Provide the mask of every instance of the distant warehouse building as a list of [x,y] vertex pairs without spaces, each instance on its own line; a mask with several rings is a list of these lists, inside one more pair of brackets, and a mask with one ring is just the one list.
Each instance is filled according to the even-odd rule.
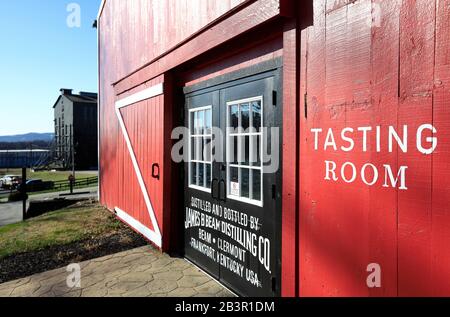
[[74,164],[76,169],[81,170],[92,170],[98,168],[97,133],[97,93],[81,92],[78,94],[74,94],[71,89],[60,89],[61,93],[54,105],[55,147],[54,147],[56,159],[63,168],[70,169]]
[[37,165],[44,159],[48,156],[50,150],[36,149],[32,149],[34,150],[28,149],[30,150],[0,150],[0,168],[19,168],[26,167],[30,168]]

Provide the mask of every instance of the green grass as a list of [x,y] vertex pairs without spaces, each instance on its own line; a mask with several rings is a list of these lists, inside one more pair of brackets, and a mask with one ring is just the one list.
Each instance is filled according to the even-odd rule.
[[19,253],[36,251],[47,247],[66,244],[98,236],[117,232],[123,225],[108,211],[97,204],[89,205],[71,207],[58,211],[49,213],[20,223],[10,225],[0,228],[0,259],[7,256]]
[[[54,189],[50,190],[33,192],[29,192],[27,193],[30,198],[34,196],[46,194],[58,193],[60,192],[64,194],[65,193],[69,193],[71,189],[67,188],[62,190]],[[82,186],[74,188],[74,193],[88,191],[92,190],[96,190],[98,187],[98,183],[97,183],[86,186]],[[4,196],[6,195],[1,196],[0,194],[0,203],[2,199],[2,196],[5,200]]]
[[[71,173],[70,171],[58,171],[54,172],[48,171],[32,172],[31,170],[27,170],[27,179],[40,179],[45,182],[50,181],[54,182],[67,181],[67,188],[60,189],[56,184],[54,189],[29,193],[29,196],[62,191],[63,192],[69,192],[68,184],[68,178]],[[99,174],[95,171],[91,172],[87,172],[76,172],[76,181],[82,181],[89,178],[95,177]],[[0,177],[7,175],[16,175],[21,176],[21,169],[0,169]],[[76,186],[75,190],[83,190],[81,189],[96,187],[99,183],[94,183],[87,185],[81,184],[83,185]],[[4,202],[9,195],[8,193],[0,195],[0,202]]]

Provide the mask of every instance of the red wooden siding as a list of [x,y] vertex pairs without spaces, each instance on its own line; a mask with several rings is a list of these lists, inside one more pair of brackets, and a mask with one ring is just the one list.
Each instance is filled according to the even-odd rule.
[[[164,127],[163,106],[163,97],[159,96],[154,98],[131,105],[120,110],[122,114],[125,125],[141,172],[160,228],[163,226],[163,191],[164,175],[158,180],[152,177],[152,164],[157,163],[160,165],[160,170],[164,168],[163,152],[164,148],[163,145],[164,141],[163,136]],[[119,158],[120,162],[119,175],[119,181],[121,185],[119,195],[119,202],[116,207],[120,208],[149,228],[154,230],[149,216],[149,212],[146,206],[136,175],[124,137],[122,135],[122,139],[119,145]]]
[[298,278],[297,262],[298,252],[297,244],[298,244],[297,212],[298,194],[297,178],[298,180],[298,170],[297,161],[298,157],[297,124],[298,113],[297,78],[298,65],[297,61],[299,57],[297,51],[298,42],[297,35],[297,24],[295,20],[291,20],[285,27],[283,37],[283,124],[282,128],[283,134],[282,151],[283,159],[282,176],[283,180],[282,197],[282,206],[283,210],[282,223],[282,271],[282,296],[295,296],[299,294],[295,283]]
[[266,35],[258,37],[256,34],[250,35],[254,40],[258,40],[257,44],[253,43],[250,45],[242,46],[242,41],[238,40],[235,44],[227,47],[234,48],[224,52],[220,55],[216,54],[211,54],[185,66],[180,72],[177,72],[177,78],[179,83],[184,86],[189,86],[229,73],[256,65],[265,61],[272,60],[283,56],[283,49],[282,32],[281,28],[277,33],[272,27],[274,33],[270,38]]
[[[157,73],[150,77],[145,77],[128,89],[116,91],[113,84],[162,54],[242,2],[244,0],[179,0],[129,1],[107,0],[101,14],[98,25],[100,78],[99,82],[100,100],[99,120],[100,156],[100,202],[112,210],[117,207],[123,210],[142,223],[152,229],[147,210],[126,143],[115,112],[115,102],[165,80],[161,77],[148,81],[162,73]],[[170,188],[169,180],[171,172],[165,163],[171,159],[168,150],[172,110],[164,108],[164,103],[171,100],[171,95],[164,95],[121,109],[121,113],[132,143],[161,231],[166,230],[167,234],[163,248],[169,248],[170,213],[162,214],[166,207],[169,212],[172,198],[163,195],[164,187],[167,192]],[[158,182],[150,176],[152,162],[160,163],[161,178]],[[166,91],[172,91],[169,86]]]
[[[301,95],[307,94],[308,117],[301,118],[300,197],[300,296],[387,296],[448,295],[450,274],[448,187],[449,158],[449,90],[449,1],[443,1],[342,1],[322,1],[314,1],[315,13],[314,26],[302,31],[302,60]],[[379,154],[375,149],[376,140],[370,138],[368,152],[362,152],[362,136],[357,137],[354,151],[323,151],[323,142],[329,127],[337,134],[345,127],[356,127],[394,126],[401,132],[403,125],[409,125],[408,153],[396,149],[390,154],[386,147],[388,142],[382,141],[382,150]],[[346,162],[353,162],[359,169],[368,162],[380,167],[387,163],[396,172],[401,165],[407,165],[407,191],[383,187],[378,183],[370,188],[358,180],[351,184],[325,181],[325,160],[335,161],[339,167]],[[438,148],[432,155],[424,155],[416,150],[415,130],[425,123],[434,124],[438,132]],[[367,266],[371,263],[380,263],[382,272],[382,287],[371,289],[366,286]],[[318,152],[314,150],[313,128],[323,128],[322,139]],[[301,101],[301,109],[305,108],[305,100]],[[338,147],[344,144],[338,140]]]
[[230,41],[243,34],[281,15],[281,3],[277,0],[247,0],[239,11],[227,19],[218,19],[208,27],[203,28],[195,37],[186,40],[150,62],[149,64],[145,64],[125,78],[120,79],[115,84],[116,92],[121,93],[129,89],[134,87],[143,81],[169,71],[180,65],[201,55],[207,53],[225,42]]
[[436,34],[435,57],[433,98],[433,121],[436,128],[441,134],[441,142],[433,158],[432,171],[432,223],[431,242],[432,246],[431,263],[432,268],[431,281],[441,281],[434,285],[433,295],[450,295],[450,283],[445,283],[448,279],[448,272],[450,265],[450,250],[449,246],[450,236],[450,215],[449,208],[450,186],[449,182],[450,176],[450,142],[447,141],[450,139],[450,0],[437,1],[436,8]]
[[108,50],[118,62],[115,66],[115,71],[110,83],[116,82],[167,51],[208,24],[245,0],[154,0],[150,1],[142,0],[125,1],[121,0],[106,0],[100,21],[100,26],[108,29]]
[[[432,267],[431,263],[432,199],[432,156],[425,157],[421,154],[416,152],[399,153],[398,159],[410,166],[410,176],[414,181],[414,185],[406,192],[399,192],[398,199],[398,225],[399,233],[398,239],[399,295],[407,295],[432,294],[434,286],[431,279]],[[400,72],[399,76],[400,88],[400,95],[398,111],[399,125],[405,124],[416,128],[425,122],[433,122],[433,90],[435,47],[435,1],[418,1],[402,4],[400,12]]]

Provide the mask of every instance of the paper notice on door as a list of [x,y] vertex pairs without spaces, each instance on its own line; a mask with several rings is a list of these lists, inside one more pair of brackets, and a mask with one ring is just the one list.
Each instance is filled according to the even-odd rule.
[[230,185],[231,189],[230,187],[230,195],[239,197],[240,195],[240,187],[239,183],[235,182],[231,182]]

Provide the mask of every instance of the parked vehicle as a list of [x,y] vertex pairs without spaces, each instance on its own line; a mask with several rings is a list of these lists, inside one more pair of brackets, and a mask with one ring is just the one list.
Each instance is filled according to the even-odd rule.
[[22,177],[18,176],[15,176],[12,178],[12,182],[11,187],[13,189],[17,189],[18,187],[22,182]]
[[10,180],[12,176],[13,175],[6,175],[0,178],[0,188],[3,188]]
[[0,188],[6,189],[10,189],[15,187],[13,186],[16,185],[21,182],[21,177],[19,176],[10,175],[6,175],[1,178],[0,179]]
[[[44,180],[38,179],[30,179],[32,180],[27,180],[26,185],[27,192],[31,192],[42,191],[53,189],[55,183],[50,181],[46,182],[42,181]],[[20,192],[22,188],[22,187],[21,183],[17,188]]]

